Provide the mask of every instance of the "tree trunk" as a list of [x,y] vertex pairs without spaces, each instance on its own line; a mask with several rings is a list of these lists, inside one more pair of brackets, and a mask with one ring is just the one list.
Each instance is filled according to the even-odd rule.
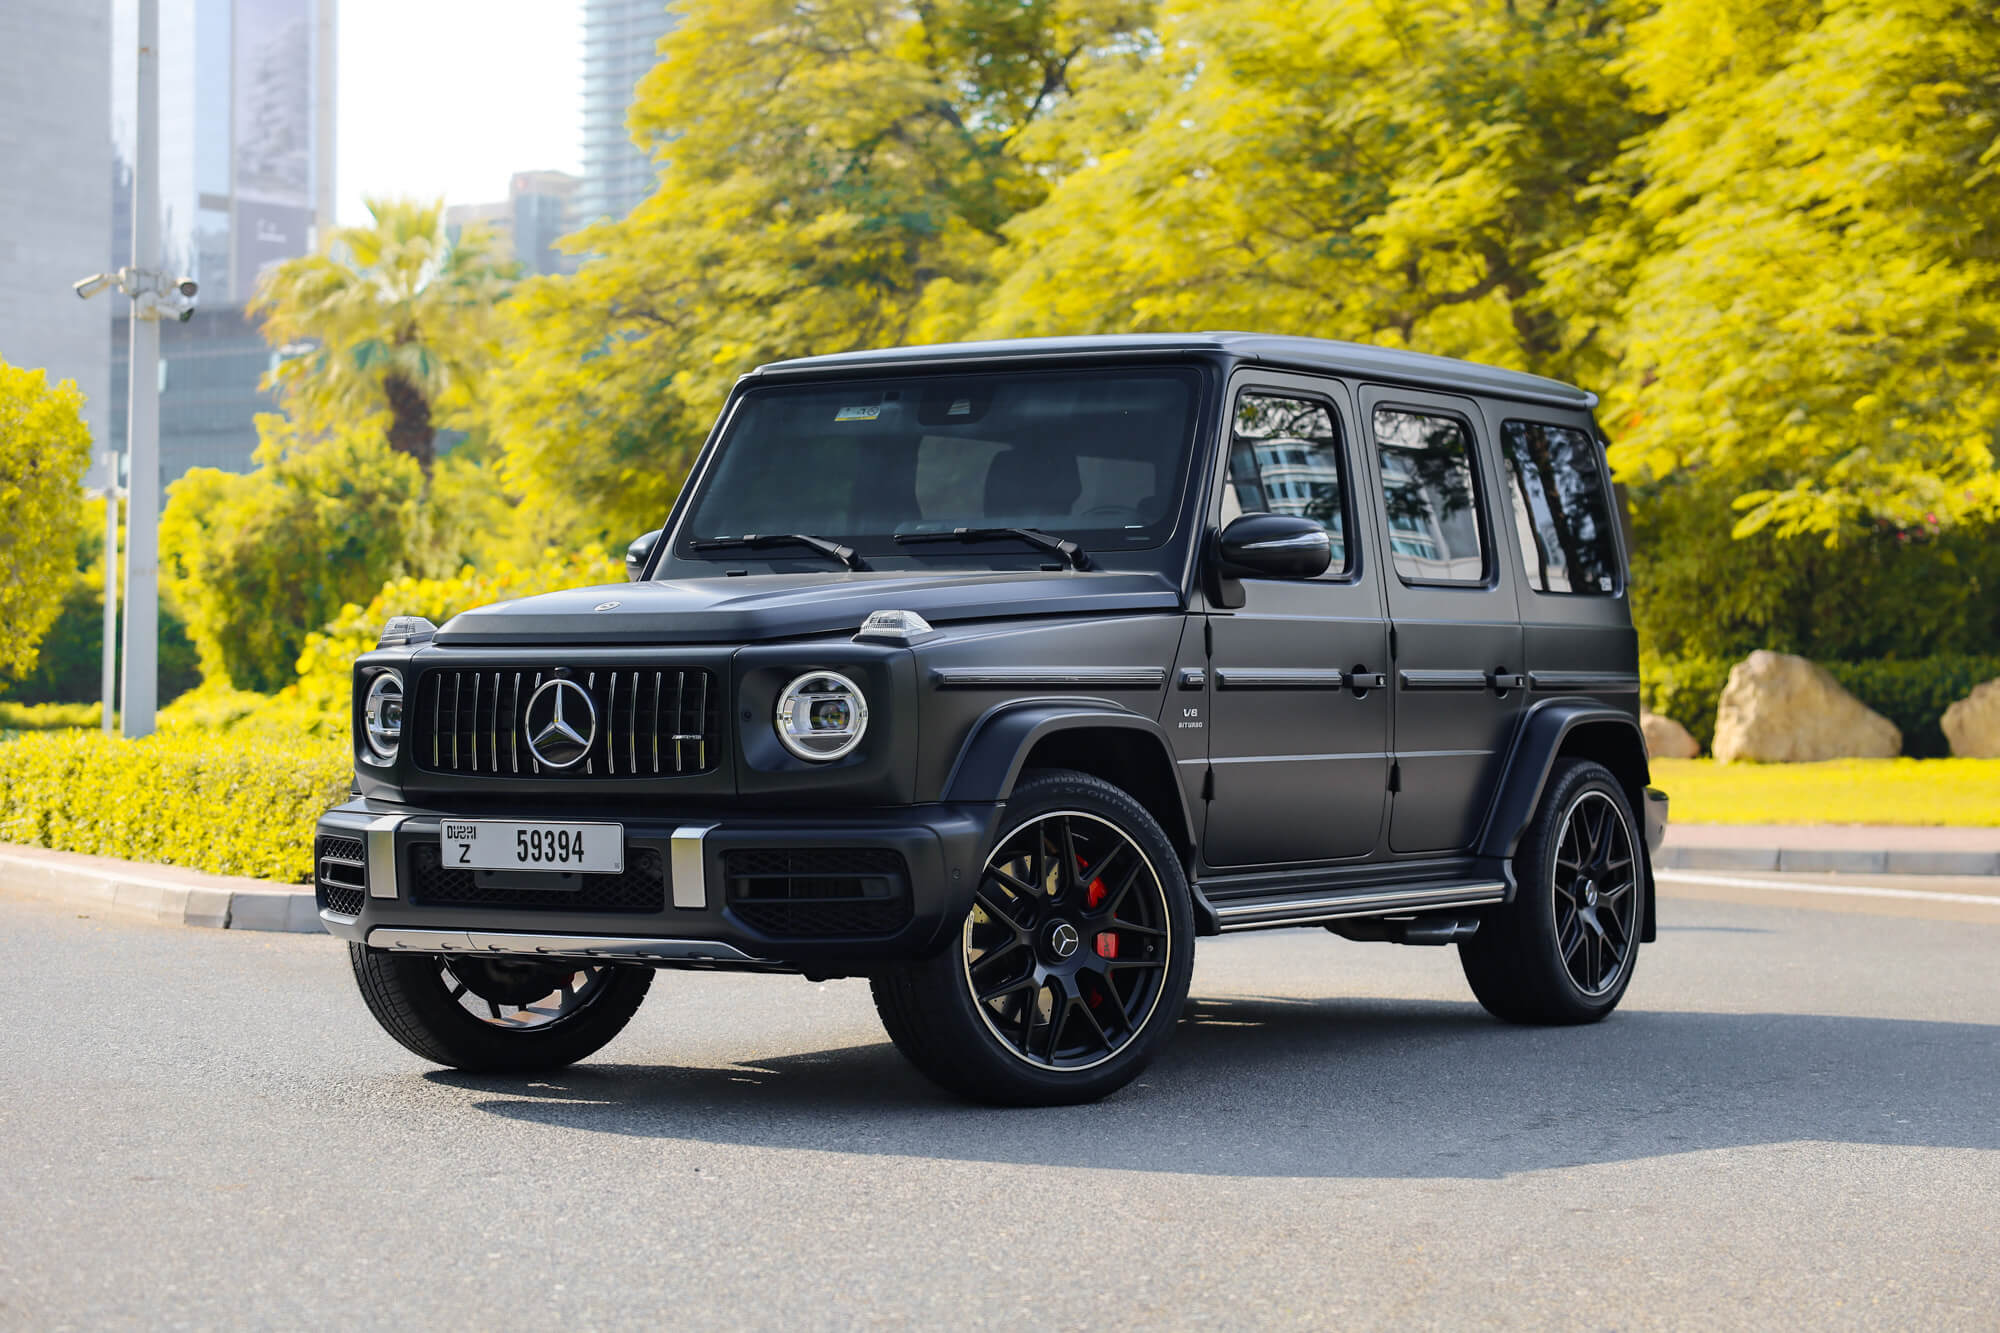
[[387,437],[391,447],[416,459],[426,476],[430,474],[434,460],[435,428],[432,421],[430,404],[420,387],[399,374],[389,374],[383,381],[383,387],[392,415]]

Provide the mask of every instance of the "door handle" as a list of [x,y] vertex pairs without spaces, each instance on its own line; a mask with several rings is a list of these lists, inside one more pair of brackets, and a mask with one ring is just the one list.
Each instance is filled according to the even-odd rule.
[[1509,692],[1526,688],[1528,681],[1524,674],[1507,672],[1504,668],[1496,668],[1489,676],[1490,686],[1496,694],[1505,694]]
[[1360,693],[1369,690],[1386,688],[1388,681],[1387,673],[1378,672],[1355,671],[1348,673],[1347,679],[1350,686],[1355,692]]

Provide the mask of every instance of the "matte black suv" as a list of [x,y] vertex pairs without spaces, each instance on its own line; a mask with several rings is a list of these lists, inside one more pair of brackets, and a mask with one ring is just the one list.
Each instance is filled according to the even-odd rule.
[[380,1023],[421,1057],[468,1069],[531,1071],[588,1057],[628,1022],[660,966],[867,977],[894,1044],[934,1081],[971,1098],[1032,1105],[1094,1099],[1129,1081],[1167,1040],[1185,996],[1198,935],[1316,925],[1352,939],[1458,946],[1473,992],[1501,1019],[1543,1023],[1592,1022],[1615,1007],[1655,926],[1649,857],[1665,826],[1665,798],[1648,788],[1619,522],[1588,392],[1536,377],[1404,352],[1300,338],[1205,334],[1001,342],[853,353],[770,364],[739,382],[663,529],[632,544],[630,581],[467,611],[441,628],[402,618],[354,668],[356,796],[317,825],[318,901]]

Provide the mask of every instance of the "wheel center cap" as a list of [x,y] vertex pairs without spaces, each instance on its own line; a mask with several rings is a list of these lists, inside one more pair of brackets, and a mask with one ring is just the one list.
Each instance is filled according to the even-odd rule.
[[1050,929],[1048,935],[1048,947],[1052,955],[1059,960],[1066,960],[1073,956],[1080,947],[1081,937],[1076,927],[1068,921],[1058,921]]
[[1581,895],[1584,906],[1593,908],[1598,905],[1600,895],[1597,887],[1593,881],[1585,879],[1581,887]]

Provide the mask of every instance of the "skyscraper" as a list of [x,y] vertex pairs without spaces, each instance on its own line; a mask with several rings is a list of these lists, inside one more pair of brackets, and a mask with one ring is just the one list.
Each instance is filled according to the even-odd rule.
[[477,223],[494,232],[502,257],[519,260],[526,274],[573,273],[575,258],[556,248],[555,241],[575,228],[571,207],[580,182],[578,177],[558,170],[515,172],[510,181],[509,197],[503,201],[449,206],[445,213],[446,229],[455,243],[464,226]]
[[106,196],[111,176],[111,136],[109,118],[109,0],[9,0],[0,6],[0,158],[7,166],[0,178],[0,358],[18,367],[47,369],[51,383],[73,378],[85,395],[85,415],[98,450],[110,443],[110,371],[105,311],[111,300],[78,301],[70,284],[103,268],[112,242]]
[[654,191],[656,166],[632,141],[625,122],[637,81],[658,61],[657,45],[675,23],[663,0],[584,0],[584,52],[583,181],[576,200],[575,221],[581,225],[606,217],[622,217]]
[[[276,405],[255,387],[271,355],[243,312],[263,268],[308,251],[334,217],[335,0],[159,0],[161,266],[199,281],[201,328],[163,328],[160,460],[163,480],[172,481],[193,465],[247,469],[256,440],[252,416]],[[112,0],[112,129],[117,158],[111,207],[114,267],[130,260],[130,173],[135,141],[133,88],[138,0]],[[123,324],[112,336],[113,427],[122,442],[125,417]]]

